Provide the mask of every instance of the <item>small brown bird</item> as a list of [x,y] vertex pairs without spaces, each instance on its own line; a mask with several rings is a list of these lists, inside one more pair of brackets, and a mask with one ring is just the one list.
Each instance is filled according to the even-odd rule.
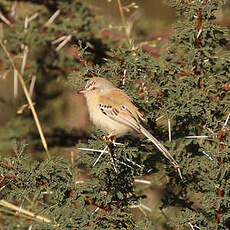
[[141,125],[141,121],[145,121],[144,120],[143,116],[133,104],[128,96],[121,90],[117,88],[110,82],[104,78],[94,77],[87,81],[84,91],[79,91],[85,96],[88,108],[90,120],[98,127],[104,132],[108,134],[108,139],[114,139],[118,137],[122,136],[130,132],[134,132],[141,133],[147,137],[163,154],[178,170],[181,177],[178,163],[174,159],[167,149],[153,136]]

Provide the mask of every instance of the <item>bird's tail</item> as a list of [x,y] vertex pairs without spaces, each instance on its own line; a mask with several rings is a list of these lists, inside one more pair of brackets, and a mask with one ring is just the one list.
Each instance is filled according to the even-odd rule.
[[163,154],[176,168],[179,168],[180,166],[178,164],[166,148],[151,134],[142,126],[140,128],[141,133],[147,137]]

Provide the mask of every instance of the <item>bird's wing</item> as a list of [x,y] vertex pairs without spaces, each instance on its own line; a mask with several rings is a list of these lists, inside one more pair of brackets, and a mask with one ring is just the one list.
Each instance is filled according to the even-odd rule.
[[102,113],[109,117],[110,118],[120,123],[124,124],[137,131],[138,132],[140,132],[139,118],[140,114],[137,109],[132,103],[130,99],[125,93],[118,89],[115,89],[108,93],[100,96],[99,103],[99,107]]
[[[179,166],[178,164],[167,149],[153,136],[141,125],[139,119],[141,119],[139,113],[137,109],[132,103],[130,99],[125,93],[118,89],[117,89],[115,90],[114,90],[110,93],[101,96],[99,102],[100,102],[99,107],[102,113],[103,113],[112,119],[128,126],[135,130],[139,133],[141,133],[147,137],[163,154],[179,171]],[[180,170],[179,172],[180,176],[181,176]]]

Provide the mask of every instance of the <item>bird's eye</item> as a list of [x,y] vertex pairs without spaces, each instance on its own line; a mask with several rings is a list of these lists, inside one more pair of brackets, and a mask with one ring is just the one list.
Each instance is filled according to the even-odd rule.
[[95,90],[96,88],[97,87],[92,87],[92,90]]
[[95,84],[94,80],[93,82],[89,82],[86,84],[85,89],[89,89]]

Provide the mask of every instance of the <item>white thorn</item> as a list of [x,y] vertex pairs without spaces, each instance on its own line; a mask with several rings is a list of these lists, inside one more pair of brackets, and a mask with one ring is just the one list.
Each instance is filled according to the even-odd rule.
[[13,17],[15,16],[16,11],[17,1],[15,1],[12,6],[11,9],[10,15]]
[[168,128],[169,138],[169,142],[173,141],[172,140],[171,135],[171,121],[172,120],[168,119]]
[[135,179],[134,182],[138,183],[147,184],[151,184],[152,182],[147,180]]
[[20,213],[23,207],[23,206],[25,199],[24,197],[18,211],[16,212],[19,213]]
[[49,19],[45,24],[44,26],[46,27],[53,23],[53,22],[60,13],[61,12],[60,9],[56,11]]
[[11,26],[11,24],[9,20],[3,15],[1,11],[0,12],[0,19],[8,25]]
[[36,81],[36,76],[34,75],[33,74],[32,78],[29,90],[29,94],[32,99],[35,83]]
[[[190,222],[188,223],[192,229],[193,230],[195,230],[196,227],[198,229],[202,229],[196,225],[193,226]],[[194,228],[194,227],[195,227],[195,228]]]
[[41,194],[53,194],[53,192],[51,191],[45,191],[41,192]]
[[180,168],[177,168],[178,173],[181,179],[183,179]]
[[165,115],[163,115],[157,118],[156,117],[156,121],[157,121],[163,118]]
[[117,174],[117,170],[115,165],[113,156],[111,155],[112,164],[114,168],[116,174]]
[[[131,166],[121,161],[119,162],[127,167],[132,168]],[[119,161],[117,158],[113,158],[118,161]]]
[[53,44],[59,43],[60,42],[64,40],[64,38],[65,40],[67,36],[62,36],[58,38],[51,42]]
[[226,127],[230,117],[230,113],[229,113],[226,119],[222,129],[224,129]]
[[73,35],[70,35],[66,37],[65,40],[60,43],[56,49],[56,51],[58,51],[62,48],[71,40],[72,36]]
[[113,142],[114,145],[124,145],[124,144],[116,142]]
[[94,214],[101,208],[97,207],[92,214]]
[[29,22],[28,20],[28,16],[26,16],[25,19],[24,25],[24,29],[27,30]]
[[124,87],[126,79],[127,69],[125,69],[123,75],[124,77],[122,81],[122,84]]
[[7,185],[5,185],[1,187],[0,190],[0,191],[4,189]]
[[150,212],[152,211],[150,208],[145,205],[141,203],[140,206],[141,207],[146,210]]
[[192,227],[194,226],[189,222],[189,224],[192,229],[192,230],[196,230]]
[[99,156],[95,162],[94,162],[93,166],[97,165],[96,164],[104,153],[105,153],[108,147],[107,145],[104,149],[105,150],[102,150],[101,154]]
[[192,139],[205,138],[209,138],[211,136],[187,136],[184,138],[188,139]]
[[20,71],[22,75],[24,72],[25,67],[27,59],[28,51],[28,46],[25,46],[24,49],[24,53],[21,67],[21,70]]
[[16,69],[14,69],[14,98],[16,98],[18,94],[18,73]]
[[141,166],[133,161],[127,158],[126,159],[127,161],[132,163],[134,165],[140,168],[143,168],[143,166]]
[[129,207],[132,208],[140,208],[141,209],[142,208],[150,212],[152,211],[150,208],[145,205],[141,204],[137,205],[133,205]]
[[198,38],[199,38],[202,32],[202,30],[201,28],[198,32],[197,37]]
[[107,151],[101,150],[86,148],[77,148],[80,150],[86,151],[99,152],[110,153]]
[[82,180],[77,181],[74,183],[78,184],[82,184],[86,182]]
[[208,154],[204,151],[202,151],[204,155],[205,155],[211,160],[213,160],[213,158]]
[[28,18],[28,22],[30,22],[36,18],[38,17],[39,13],[36,13],[34,14],[30,17]]

